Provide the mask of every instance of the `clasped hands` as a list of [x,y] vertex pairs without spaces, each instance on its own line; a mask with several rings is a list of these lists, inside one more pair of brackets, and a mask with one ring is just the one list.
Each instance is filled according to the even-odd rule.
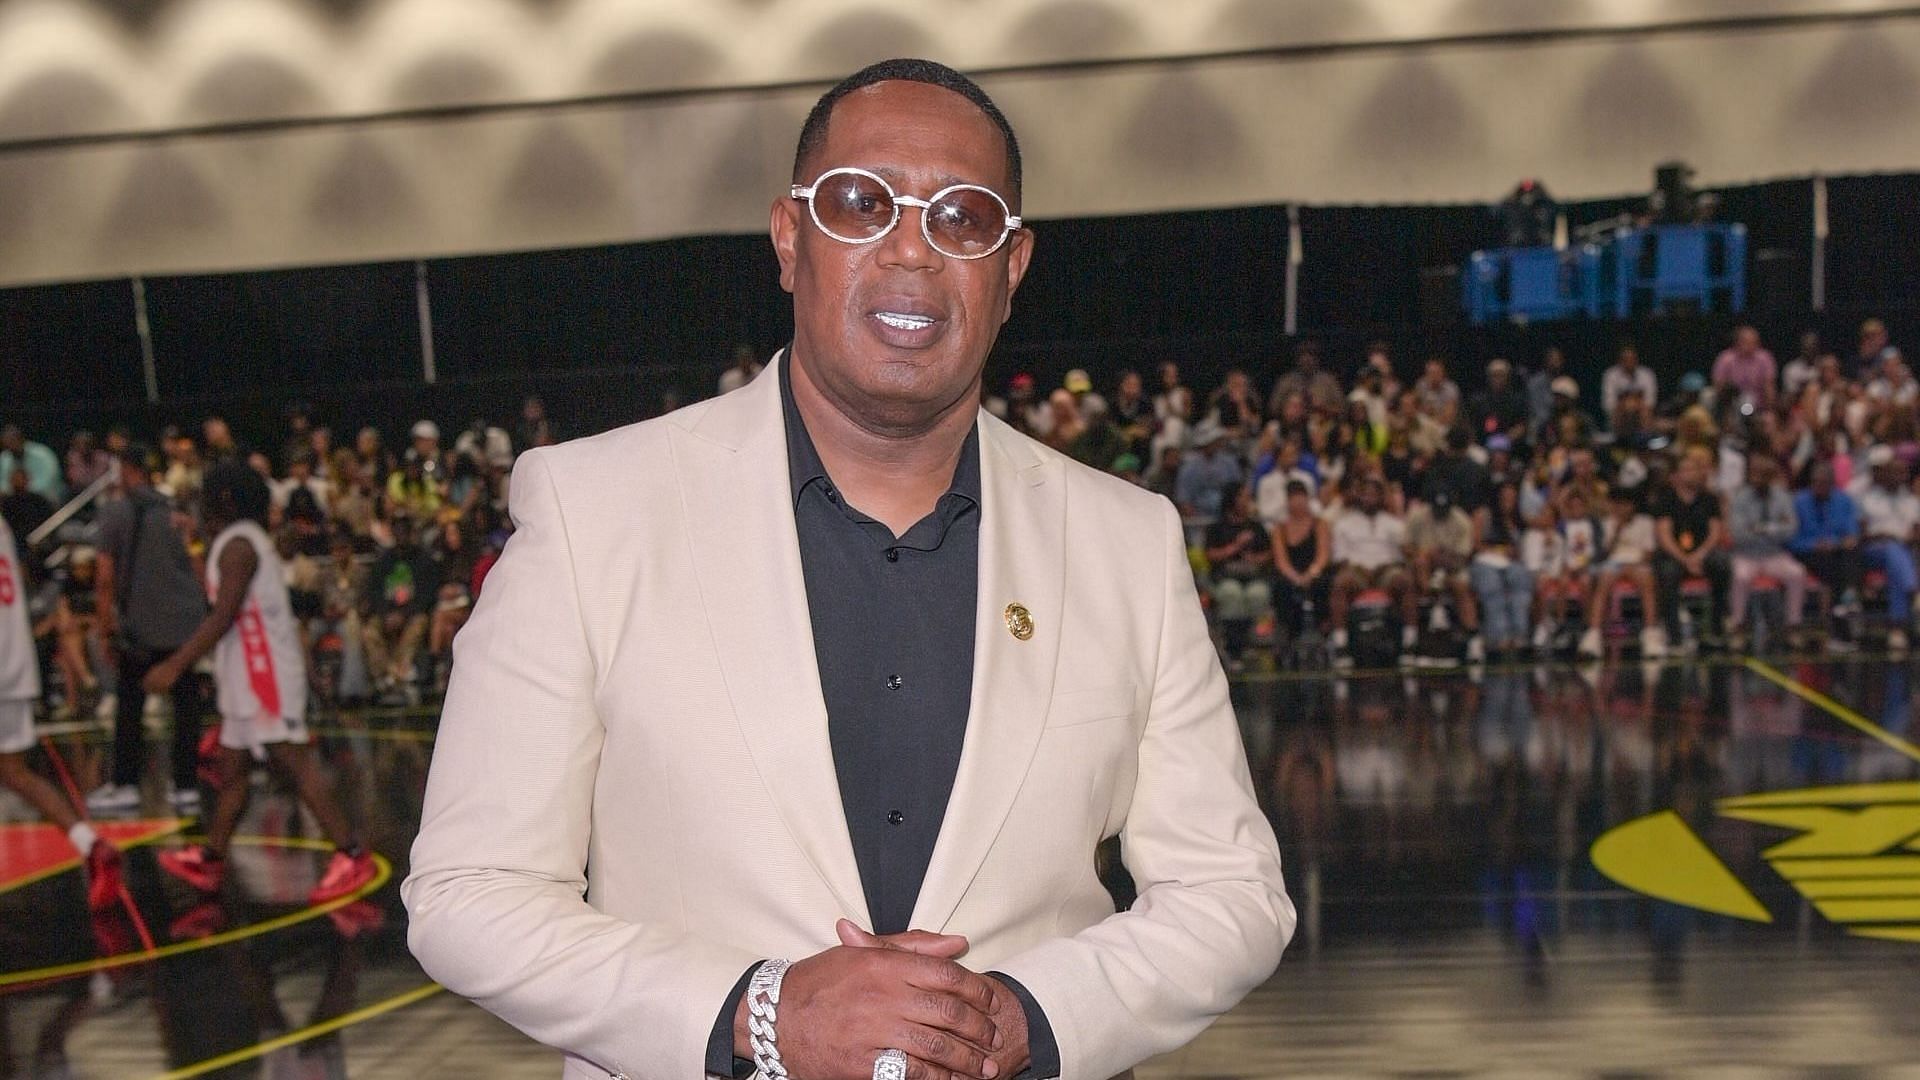
[[[968,970],[955,961],[969,949],[965,937],[916,931],[882,937],[867,933],[843,919],[835,927],[841,945],[792,964],[784,978],[778,1011],[778,1043],[783,1061],[794,1080],[870,1080],[875,1059],[885,1049],[900,1049],[909,1056],[909,1080],[1006,1080],[1027,1068],[1029,1053],[1026,1017],[1017,997],[997,979]],[[734,1021],[735,1055],[750,1057],[744,999]]]

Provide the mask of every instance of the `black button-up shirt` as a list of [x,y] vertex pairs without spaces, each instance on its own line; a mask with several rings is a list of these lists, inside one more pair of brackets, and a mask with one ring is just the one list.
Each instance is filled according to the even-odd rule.
[[[949,487],[932,511],[900,536],[847,502],[827,472],[793,398],[787,359],[777,362],[796,525],[816,657],[842,803],[875,934],[906,932],[929,866],[958,770],[971,706],[981,512],[980,439],[977,426],[968,436]],[[1050,1027],[1031,996],[1010,978],[1000,977],[1018,997],[1027,1015],[1035,1074],[1057,1072],[1058,1055]],[[750,972],[726,1002],[709,1047],[708,1071],[744,1075],[732,1056],[732,1022]]]
[[941,828],[959,764],[971,705],[981,495],[978,431],[968,434],[949,489],[931,512],[899,536],[846,501],[829,477],[795,404],[785,365],[780,366],[796,524],[819,674],[842,801],[875,934],[906,932]]

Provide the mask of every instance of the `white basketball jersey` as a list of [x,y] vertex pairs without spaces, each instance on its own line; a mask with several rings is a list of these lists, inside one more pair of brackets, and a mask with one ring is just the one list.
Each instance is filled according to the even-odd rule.
[[208,551],[206,566],[209,600],[219,595],[219,561],[226,545],[234,541],[251,544],[259,560],[240,613],[214,650],[218,710],[223,720],[235,722],[265,719],[304,719],[307,702],[307,680],[296,620],[293,614],[280,558],[264,530],[254,522],[242,521],[223,530]]
[[37,655],[33,641],[28,610],[27,584],[10,527],[0,520],[0,701],[36,700],[41,692]]

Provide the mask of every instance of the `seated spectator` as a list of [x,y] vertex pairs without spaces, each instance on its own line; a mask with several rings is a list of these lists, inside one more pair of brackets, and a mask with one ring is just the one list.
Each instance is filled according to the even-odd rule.
[[1165,361],[1160,366],[1159,371],[1161,383],[1159,392],[1153,397],[1153,408],[1156,421],[1163,424],[1170,419],[1177,419],[1183,424],[1190,422],[1192,417],[1193,393],[1183,382],[1179,365],[1172,361]]
[[1920,386],[1898,352],[1894,352],[1880,364],[1880,374],[1866,385],[1865,395],[1872,402],[1883,407],[1911,405],[1920,400]]
[[1566,470],[1559,482],[1556,498],[1563,502],[1572,493],[1577,492],[1590,510],[1597,514],[1607,501],[1608,485],[1600,474],[1597,454],[1590,448],[1582,446],[1570,450],[1565,456]]
[[1920,521],[1920,501],[1906,485],[1907,469],[1888,447],[1876,446],[1869,452],[1870,482],[1856,500],[1863,534],[1862,556],[1865,568],[1885,574],[1886,614],[1889,625],[1888,648],[1898,651],[1907,648],[1912,599],[1916,588],[1916,572],[1912,547]]
[[1079,433],[1065,448],[1064,452],[1070,457],[1096,470],[1110,471],[1115,461],[1127,452],[1125,441],[1112,425],[1108,409],[1103,400],[1095,398],[1085,410],[1083,425]]
[[1426,361],[1422,375],[1415,383],[1411,391],[1416,410],[1444,431],[1454,426],[1460,410],[1461,396],[1458,385],[1448,376],[1446,359],[1435,356]]
[[0,517],[4,517],[17,538],[21,559],[30,571],[29,580],[37,580],[39,573],[39,560],[28,544],[28,537],[51,519],[57,508],[47,497],[33,489],[28,471],[20,466],[3,475],[7,481],[5,496],[0,498]]
[[1277,415],[1281,414],[1280,403],[1293,394],[1301,394],[1311,412],[1336,413],[1342,406],[1343,397],[1338,380],[1323,368],[1319,347],[1311,342],[1303,342],[1296,347],[1292,369],[1281,376],[1276,382],[1270,400],[1271,411]]
[[1243,480],[1243,472],[1237,457],[1226,449],[1227,434],[1218,424],[1205,420],[1195,428],[1194,449],[1182,457],[1175,484],[1175,500],[1184,516],[1203,521],[1217,520],[1223,512],[1222,492],[1239,487]]
[[1557,584],[1563,575],[1565,567],[1565,543],[1559,528],[1559,511],[1550,503],[1546,503],[1531,518],[1522,539],[1522,560],[1534,580],[1533,607],[1528,619],[1533,629],[1530,644],[1537,652],[1551,649],[1554,627],[1547,615],[1557,596]]
[[1836,614],[1850,614],[1858,599],[1860,559],[1860,527],[1855,500],[1837,485],[1835,471],[1830,461],[1817,461],[1811,466],[1809,487],[1794,496],[1796,531],[1785,545],[1819,584],[1823,585],[1835,602]]
[[[57,506],[63,500],[65,490],[60,459],[49,447],[27,438],[20,426],[9,424],[0,429],[0,477],[9,477],[17,470],[24,470],[28,477],[27,489]],[[16,529],[16,534],[24,537],[25,530]]]
[[1052,391],[1047,400],[1047,416],[1043,441],[1055,450],[1066,453],[1086,429],[1086,421],[1078,406],[1072,393],[1063,387]]
[[1825,353],[1818,330],[1807,329],[1801,333],[1798,353],[1781,368],[1781,384],[1782,396],[1789,399],[1797,399],[1805,388],[1816,380],[1821,358]]
[[427,635],[430,614],[439,600],[440,568],[417,541],[418,532],[408,517],[396,511],[392,522],[393,546],[375,561],[367,577],[364,607],[367,614],[362,630],[367,661],[376,690],[385,697],[403,695],[409,704],[417,704],[417,664],[419,650]]
[[[1143,479],[1148,490],[1165,497],[1176,504],[1180,503],[1177,487],[1177,481],[1185,455],[1183,448],[1177,445],[1163,447],[1154,463],[1147,470]],[[1186,513],[1184,505],[1181,512]]]
[[1291,501],[1290,488],[1297,482],[1309,492],[1309,503],[1317,514],[1319,507],[1312,499],[1317,491],[1317,482],[1312,473],[1303,466],[1300,442],[1296,435],[1284,435],[1276,451],[1272,466],[1255,484],[1255,503],[1259,519],[1271,528],[1276,526],[1288,515]]
[[[1332,529],[1333,560],[1336,568],[1329,605],[1332,624],[1331,642],[1336,664],[1351,665],[1348,649],[1347,616],[1355,596],[1373,588],[1386,592],[1397,610],[1405,611],[1411,583],[1405,566],[1406,522],[1385,506],[1385,482],[1370,475],[1355,480],[1352,504],[1338,515]],[[1402,626],[1402,649],[1410,649],[1415,642],[1416,626],[1409,621]]]
[[1083,418],[1090,419],[1095,412],[1104,412],[1109,410],[1109,404],[1104,397],[1095,392],[1092,379],[1085,369],[1075,368],[1067,372],[1063,379],[1063,387],[1072,395],[1075,406]]
[[332,689],[339,702],[359,702],[371,696],[372,687],[367,668],[362,614],[366,604],[368,568],[356,555],[353,535],[337,527],[328,537],[328,557],[319,575],[320,612],[306,627],[309,640],[317,643],[330,635],[338,641],[341,654],[337,681]]
[[1610,429],[1615,447],[1631,449],[1638,448],[1656,435],[1656,420],[1652,406],[1652,399],[1644,397],[1637,387],[1626,387],[1621,390],[1611,417]]
[[92,647],[99,637],[97,600],[96,551],[89,547],[76,547],[72,551],[67,573],[62,577],[53,615],[53,629],[57,643],[55,657],[63,683],[66,711],[75,714],[88,714],[99,702],[99,682]]
[[1538,527],[1553,534],[1544,543],[1535,569],[1536,595],[1542,601],[1546,617],[1536,621],[1532,643],[1536,650],[1548,652],[1557,633],[1573,629],[1569,609],[1575,601],[1587,604],[1594,591],[1594,575],[1603,551],[1604,527],[1585,493],[1579,488],[1569,488],[1558,504],[1543,513]]
[[1154,405],[1145,395],[1143,379],[1137,371],[1129,369],[1121,373],[1109,411],[1110,419],[1123,444],[1123,451],[1139,455],[1146,453],[1151,439],[1157,427]]
[[76,494],[84,491],[103,476],[114,470],[114,458],[104,449],[99,446],[95,436],[91,431],[81,430],[72,435],[66,455],[66,482],[69,491]]
[[1748,324],[1735,329],[1733,344],[1719,354],[1712,368],[1712,383],[1716,393],[1716,400],[1724,417],[1744,403],[1752,404],[1755,409],[1771,409],[1775,392],[1777,368],[1773,354],[1763,347],[1758,330]]
[[1472,445],[1471,435],[1463,428],[1456,428],[1447,433],[1447,451],[1430,463],[1423,474],[1416,493],[1419,500],[1431,502],[1444,492],[1453,506],[1460,508],[1470,516],[1488,504],[1491,491],[1491,478],[1486,466],[1473,459],[1469,452]]
[[1278,592],[1279,615],[1288,632],[1297,639],[1311,623],[1318,623],[1330,609],[1332,545],[1330,525],[1318,514],[1309,485],[1298,479],[1288,479],[1285,485],[1285,511],[1272,528],[1279,577]]
[[1228,370],[1223,382],[1208,399],[1208,411],[1206,419],[1212,421],[1225,431],[1230,441],[1237,446],[1242,445],[1253,438],[1264,424],[1264,414],[1246,373],[1239,369]]
[[1598,659],[1602,654],[1601,632],[1616,588],[1623,580],[1638,592],[1645,621],[1638,641],[1644,659],[1658,659],[1666,654],[1665,634],[1657,624],[1657,593],[1651,562],[1657,544],[1653,519],[1638,508],[1635,491],[1623,488],[1612,491],[1608,497],[1608,514],[1603,524],[1603,555],[1595,569],[1593,588],[1588,604],[1588,625],[1578,648],[1580,656]]
[[1473,398],[1466,411],[1466,419],[1474,437],[1483,443],[1493,435],[1502,434],[1516,444],[1528,440],[1529,404],[1527,395],[1514,378],[1511,362],[1503,358],[1495,358],[1486,365],[1486,388]]
[[1803,566],[1790,555],[1785,544],[1796,535],[1798,526],[1792,499],[1782,483],[1779,463],[1767,453],[1753,453],[1748,457],[1746,484],[1734,493],[1729,510],[1728,527],[1732,543],[1732,581],[1729,609],[1734,649],[1745,650],[1750,632],[1747,617],[1748,600],[1755,580],[1763,575],[1778,580],[1785,587],[1787,631],[1797,646],[1804,608],[1808,576]]
[[1709,451],[1696,447],[1684,451],[1665,490],[1658,494],[1651,510],[1656,526],[1657,549],[1654,557],[1659,613],[1671,642],[1681,642],[1681,587],[1686,580],[1704,578],[1709,582],[1712,608],[1705,626],[1699,628],[1701,641],[1716,643],[1726,610],[1730,580],[1730,564],[1723,548],[1726,537],[1720,499],[1706,487],[1713,458]]
[[1161,365],[1161,390],[1153,399],[1156,430],[1149,447],[1148,461],[1159,462],[1168,448],[1186,448],[1190,434],[1193,412],[1193,395],[1191,389],[1182,383],[1178,364],[1166,362]]
[[436,516],[443,502],[443,495],[436,477],[429,475],[427,467],[430,460],[410,449],[400,470],[394,472],[388,479],[385,490],[388,504],[418,523],[428,521]]
[[1389,484],[1390,492],[1398,492],[1403,500],[1408,499],[1417,488],[1425,463],[1413,453],[1404,431],[1391,428],[1385,450],[1378,458],[1383,478]]
[[1409,452],[1418,458],[1433,458],[1445,448],[1449,427],[1420,409],[1415,391],[1407,391],[1395,398],[1389,417],[1389,428],[1391,433],[1403,439]]
[[1563,393],[1559,380],[1567,377],[1567,363],[1564,351],[1559,346],[1548,346],[1543,352],[1539,367],[1526,377],[1525,382],[1529,429],[1536,439],[1548,430],[1554,413],[1558,407],[1556,399]]
[[1384,424],[1376,423],[1372,415],[1369,400],[1361,390],[1355,390],[1349,397],[1343,426],[1347,434],[1347,441],[1356,453],[1377,458],[1385,451],[1388,438],[1388,429]]
[[1408,515],[1406,529],[1408,558],[1413,576],[1405,606],[1410,624],[1417,625],[1419,602],[1429,594],[1437,601],[1444,596],[1452,598],[1459,623],[1469,636],[1466,656],[1470,664],[1484,659],[1484,644],[1479,631],[1480,623],[1468,567],[1475,554],[1475,532],[1472,517],[1455,503],[1443,488],[1431,499],[1417,504]]
[[1250,631],[1255,622],[1273,613],[1272,578],[1275,562],[1272,539],[1266,528],[1254,517],[1252,496],[1244,485],[1221,493],[1223,516],[1206,529],[1205,550],[1211,570],[1211,588],[1229,667],[1238,667],[1247,649]]
[[1526,646],[1534,597],[1534,578],[1522,559],[1522,541],[1526,531],[1525,520],[1519,512],[1519,484],[1508,479],[1499,483],[1492,503],[1476,511],[1477,550],[1468,572],[1479,600],[1487,651],[1514,655]]
[[197,499],[205,472],[205,462],[193,437],[177,432],[162,438],[162,449],[166,459],[166,467],[160,479],[160,488],[177,503],[183,504]]
[[290,456],[287,477],[269,482],[276,519],[298,516],[310,519],[324,520],[328,514],[328,485],[315,476],[315,461],[310,449],[296,449]]
[[1623,396],[1630,392],[1634,393],[1636,415],[1629,419],[1630,423],[1641,424],[1650,417],[1638,414],[1647,409],[1658,399],[1657,378],[1651,370],[1641,365],[1637,348],[1630,343],[1620,347],[1615,364],[1608,368],[1602,376],[1601,389],[1601,401],[1602,411],[1609,427],[1618,437],[1621,426],[1620,404]]
[[1571,376],[1561,375],[1552,380],[1548,415],[1536,432],[1536,440],[1552,446],[1568,449],[1591,446],[1593,438],[1594,424],[1585,411],[1579,407],[1579,385]]

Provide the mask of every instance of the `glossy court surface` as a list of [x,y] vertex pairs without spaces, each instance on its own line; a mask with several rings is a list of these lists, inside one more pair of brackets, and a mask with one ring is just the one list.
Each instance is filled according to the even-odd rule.
[[[1518,667],[1466,673],[1248,676],[1234,687],[1256,783],[1279,834],[1302,924],[1283,966],[1270,983],[1187,1049],[1143,1067],[1141,1077],[1920,1077],[1920,748],[1913,745],[1914,662],[1715,659],[1661,666]],[[131,897],[154,942],[150,951],[124,909],[92,920],[58,839],[10,797],[0,805],[0,1057],[0,1075],[60,1077],[557,1077],[558,1058],[429,982],[408,956],[398,895],[433,742],[431,715],[378,712],[320,721],[324,753],[346,806],[392,869],[362,897],[314,910],[303,902],[321,864],[313,827],[274,784],[257,789],[225,895],[206,904],[157,870],[152,853],[196,828],[160,812],[158,780],[148,782],[148,817],[124,825]],[[98,733],[66,730],[53,741],[83,783],[100,769]]]

